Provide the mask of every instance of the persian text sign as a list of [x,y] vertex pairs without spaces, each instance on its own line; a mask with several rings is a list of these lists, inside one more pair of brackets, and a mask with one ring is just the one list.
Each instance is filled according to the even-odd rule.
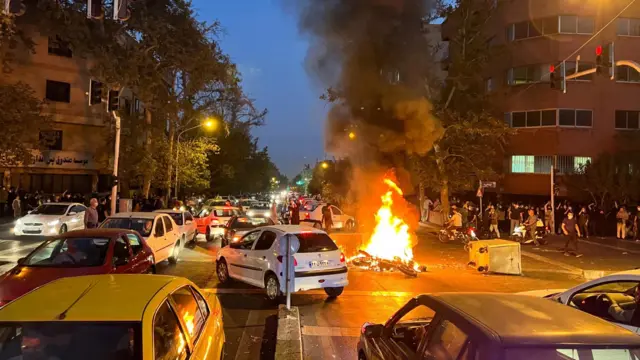
[[28,166],[32,167],[36,167],[74,169],[96,169],[94,160],[92,155],[93,154],[69,151],[34,151],[32,163]]

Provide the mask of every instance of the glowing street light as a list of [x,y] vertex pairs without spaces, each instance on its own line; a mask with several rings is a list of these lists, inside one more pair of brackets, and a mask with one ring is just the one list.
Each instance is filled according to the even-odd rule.
[[326,162],[323,162],[322,161],[321,166],[323,169],[327,169],[329,166],[330,165]]
[[348,136],[350,140],[354,140],[356,138],[356,134],[353,132],[349,132]]
[[218,121],[214,118],[209,117],[203,122],[195,126],[186,129],[182,131],[178,134],[176,142],[175,175],[175,187],[174,191],[175,193],[174,195],[177,199],[178,195],[179,185],[178,186],[179,174],[179,149],[180,139],[183,134],[191,130],[199,128],[204,127],[211,130],[217,129]]

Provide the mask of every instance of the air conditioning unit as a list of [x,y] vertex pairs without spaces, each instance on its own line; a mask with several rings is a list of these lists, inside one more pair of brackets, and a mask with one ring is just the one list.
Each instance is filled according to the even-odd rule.
[[521,260],[521,254],[520,243],[506,240],[480,240],[478,241],[473,241],[468,244],[469,252],[469,265],[475,267],[478,271],[502,274],[522,275]]

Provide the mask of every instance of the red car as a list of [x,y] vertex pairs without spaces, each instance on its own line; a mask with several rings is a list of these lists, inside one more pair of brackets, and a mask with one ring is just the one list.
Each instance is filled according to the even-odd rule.
[[65,277],[117,273],[154,273],[155,269],[153,253],[142,237],[135,231],[123,229],[89,229],[65,233],[45,241],[27,256],[19,260],[15,267],[0,277],[0,307],[26,293],[51,281]]
[[197,229],[199,234],[205,234],[206,240],[208,241],[212,241],[217,238],[223,239],[225,232],[225,227],[228,222],[233,216],[237,216],[243,213],[239,208],[226,206],[204,206],[195,218]]

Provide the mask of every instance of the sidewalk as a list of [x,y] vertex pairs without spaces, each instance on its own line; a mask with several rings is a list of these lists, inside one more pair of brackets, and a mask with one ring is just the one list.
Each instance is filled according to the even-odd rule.
[[0,225],[3,225],[11,223],[15,220],[14,219],[13,217],[1,217],[0,220]]

